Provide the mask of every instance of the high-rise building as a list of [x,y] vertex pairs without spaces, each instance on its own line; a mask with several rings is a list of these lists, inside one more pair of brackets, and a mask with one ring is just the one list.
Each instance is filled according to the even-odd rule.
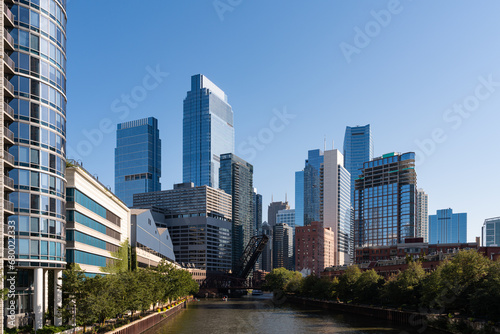
[[453,209],[449,208],[447,209],[437,210],[436,215],[429,215],[429,244],[458,243],[467,243],[467,213],[453,213]]
[[234,153],[234,141],[233,112],[225,93],[204,75],[199,74],[191,77],[191,90],[187,92],[187,96],[184,101],[183,122],[183,182],[193,182],[195,186],[206,185],[215,188],[219,188],[220,154]]
[[292,228],[284,223],[279,224],[275,224],[273,227],[273,249],[272,253],[273,261],[273,268],[285,268],[289,270],[293,270],[294,266],[293,259],[293,235]]
[[303,197],[304,225],[309,225],[314,221],[320,221],[320,169],[321,165],[324,161],[324,154],[321,150],[317,149],[308,151],[308,158],[305,162],[305,167],[303,171],[304,175],[303,185],[304,193]]
[[294,233],[295,225],[295,209],[284,209],[278,211],[276,217],[276,224],[280,224],[285,223],[292,228],[292,233]]
[[325,228],[321,222],[312,222],[311,225],[303,226],[297,226],[295,229],[295,270],[302,272],[305,274],[311,274],[319,276],[327,267],[334,266],[335,262],[334,258],[335,250],[334,246],[335,242],[335,236],[331,228]]
[[161,186],[160,180],[161,174],[161,141],[159,137],[158,123],[157,119],[152,117],[122,123],[117,125],[117,142],[115,152],[115,194],[130,208],[133,204],[133,194],[138,193],[161,191]]
[[[66,251],[66,262],[71,263],[76,263],[85,271],[86,275],[91,277],[103,273],[100,268],[105,267],[113,261],[112,252],[118,251],[122,243],[130,239],[130,210],[121,200],[76,162],[71,161],[66,170],[67,187],[66,192],[67,196]],[[46,251],[48,243],[49,253],[53,248],[52,242],[41,241],[41,247]]]
[[180,263],[190,263],[199,269],[206,270],[208,275],[220,272],[226,272],[231,269],[232,227],[232,196],[221,190],[206,186],[195,187],[192,182],[173,185],[175,189],[134,195],[134,208],[155,208],[163,210],[165,217],[165,225],[169,230],[173,245],[176,261]]
[[268,223],[272,228],[276,223],[276,218],[278,211],[283,210],[289,210],[290,208],[288,202],[286,201],[284,202],[281,201],[277,202],[271,202],[268,207]]
[[263,222],[262,227],[262,234],[267,236],[268,238],[268,242],[265,247],[261,255],[261,268],[263,271],[270,272],[273,268],[273,260],[272,254],[273,246],[273,229],[267,222]]
[[423,189],[417,189],[417,202],[416,221],[415,225],[416,229],[416,237],[420,237],[424,239],[424,242],[428,242],[428,221],[429,217],[428,212],[428,196]]
[[405,154],[389,153],[364,163],[361,175],[356,179],[354,211],[354,225],[355,231],[354,238],[355,248],[395,245],[399,243],[403,243],[405,238],[410,238],[415,236],[417,177],[415,169],[415,153],[410,152]]
[[257,189],[255,187],[254,190],[253,196],[254,210],[254,219],[255,223],[254,228],[254,235],[260,235],[262,230],[262,195],[257,193]]
[[324,151],[324,160],[320,167],[320,220],[323,224],[323,228],[330,228],[334,235],[334,239],[333,256],[335,265],[347,265],[352,263],[354,251],[353,246],[353,232],[351,216],[350,189],[350,174],[344,167],[343,155],[336,149]]
[[304,226],[304,171],[296,171],[295,174],[295,209],[296,213],[295,218],[295,226]]
[[345,133],[343,150],[344,158],[344,166],[351,175],[351,203],[354,204],[354,197],[355,181],[359,176],[363,167],[363,163],[372,160],[374,156],[374,147],[370,125],[351,127],[347,126]]
[[495,217],[497,218],[492,218],[486,219],[482,228],[482,245],[487,247],[494,246],[500,246],[500,217]]
[[[2,169],[1,190],[3,197],[1,202],[3,226],[15,226],[16,247],[13,251],[15,256],[16,286],[15,299],[8,300],[6,305],[15,304],[15,323],[27,313],[34,312],[35,330],[43,327],[43,315],[52,307],[57,310],[61,294],[55,283],[54,293],[48,294],[49,275],[57,281],[65,267],[65,217],[66,101],[66,1],[52,0],[48,1],[4,1],[1,6],[3,51],[1,106]],[[55,324],[62,324],[57,312],[52,313],[56,315]],[[0,314],[1,322],[0,331],[3,331],[4,314]],[[44,248],[46,244],[53,245],[53,249]],[[2,282],[11,277],[7,273]]]
[[231,153],[220,155],[219,187],[232,197],[232,219],[233,223],[232,232],[232,262],[234,267],[237,264],[244,250],[254,233],[255,219],[254,215],[255,209],[253,199],[254,195],[253,186],[253,166],[249,163]]

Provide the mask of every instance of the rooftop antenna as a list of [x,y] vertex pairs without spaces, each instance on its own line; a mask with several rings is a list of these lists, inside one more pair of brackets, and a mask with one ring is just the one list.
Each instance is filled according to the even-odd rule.
[[287,193],[285,193],[285,203],[287,203]]
[[273,193],[272,195],[271,202],[275,202],[273,200]]
[[332,151],[334,148],[334,140],[332,138]]

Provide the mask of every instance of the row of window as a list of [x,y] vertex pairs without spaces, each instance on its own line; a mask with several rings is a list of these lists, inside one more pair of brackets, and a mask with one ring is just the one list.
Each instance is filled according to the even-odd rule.
[[26,192],[14,192],[9,195],[9,200],[14,204],[14,208],[19,212],[24,213],[28,213],[48,215],[63,219],[65,218],[65,202],[57,198]]
[[85,252],[77,250],[67,250],[66,257],[66,261],[69,263],[75,263],[105,267],[106,265],[106,257]]
[[66,27],[66,22],[67,24],[66,17],[64,11],[62,11],[66,9],[66,0],[22,0],[21,2],[26,5],[30,5],[31,7],[41,11],[45,14],[49,15],[53,20],[57,20],[64,30]]
[[66,167],[65,160],[58,155],[48,152],[42,149],[31,148],[23,146],[16,146],[9,147],[9,153],[13,155],[18,166],[36,168],[56,174],[64,178],[65,169]]
[[65,184],[63,180],[57,177],[43,173],[21,169],[14,169],[9,172],[9,176],[14,180],[16,190],[17,189],[24,190],[39,191],[52,194],[64,198],[65,192]]
[[15,64],[15,71],[28,75],[41,78],[42,80],[55,86],[62,90],[64,92],[66,92],[66,79],[63,73],[57,67],[50,65],[49,62],[29,54],[21,52],[15,52],[10,56]]
[[16,253],[20,259],[27,259],[29,258],[34,259],[51,260],[55,260],[64,261],[64,251],[65,245],[61,243],[57,242],[40,240],[20,239],[16,239]]
[[106,218],[106,208],[105,208],[77,189],[73,188],[67,188],[67,202],[75,202],[81,205],[104,218]]
[[41,102],[51,106],[64,113],[66,109],[66,100],[65,96],[61,94],[58,90],[40,81],[35,79],[31,79],[23,76],[19,76],[15,75],[10,79],[10,83],[14,86],[14,94],[23,97],[34,99]]
[[10,107],[12,107],[14,112],[14,117],[19,119],[41,124],[55,130],[65,136],[66,126],[65,113],[60,113],[53,109],[41,104],[22,99],[14,99],[9,102]]
[[56,21],[52,20],[47,16],[23,6],[13,5],[10,9],[14,16],[14,24],[40,33],[41,35],[45,36],[55,43],[56,43],[64,50],[66,50],[66,38],[64,29],[57,25]]
[[58,153],[62,155],[65,150],[65,145],[66,143],[64,137],[46,128],[37,126],[22,122],[13,122],[8,128],[14,133],[15,141],[19,143],[40,146],[44,148],[49,148]]
[[64,222],[56,220],[44,218],[25,216],[19,216],[15,215],[9,217],[9,222],[11,221],[15,222],[15,231],[22,235],[30,235],[25,233],[38,234],[44,234],[54,236],[58,236],[64,239]]
[[108,249],[106,247],[106,243],[105,241],[91,236],[83,233],[79,231],[72,230],[68,230],[66,240],[69,241],[74,241],[82,243],[99,248],[104,250]]
[[117,240],[121,240],[120,233],[84,215],[79,212],[71,210],[66,211],[68,222],[76,222],[80,224],[84,225],[96,231],[107,235]]

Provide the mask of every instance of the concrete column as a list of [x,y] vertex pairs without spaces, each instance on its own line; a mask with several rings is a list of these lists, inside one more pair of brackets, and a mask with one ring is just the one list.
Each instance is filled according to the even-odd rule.
[[44,293],[43,284],[43,268],[34,268],[34,296],[33,300],[34,304],[33,307],[35,315],[35,321],[34,328],[37,330],[43,328],[43,297]]
[[44,288],[44,305],[43,309],[44,315],[47,311],[48,313],[48,305],[49,297],[48,299],[49,294],[48,287],[49,276],[49,272],[46,268],[43,272]]
[[61,326],[62,324],[62,319],[60,315],[59,308],[62,307],[62,289],[58,286],[62,284],[62,270],[55,270],[54,273],[54,313],[55,317],[54,318],[54,322],[55,326]]

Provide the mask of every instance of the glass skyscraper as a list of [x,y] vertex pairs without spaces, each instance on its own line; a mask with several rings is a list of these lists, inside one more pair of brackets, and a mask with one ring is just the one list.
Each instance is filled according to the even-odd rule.
[[220,154],[234,153],[234,141],[233,112],[225,93],[205,76],[199,74],[191,77],[191,90],[187,92],[187,96],[184,101],[183,122],[183,182],[193,182],[195,186],[207,185],[219,189]]
[[483,246],[500,246],[500,217],[495,217],[497,218],[492,218],[486,219],[482,228],[482,240]]
[[[15,254],[16,278],[15,300],[5,301],[16,305],[15,314],[35,313],[35,330],[43,326],[43,315],[50,305],[56,309],[58,302],[48,298],[44,291],[50,275],[57,281],[65,267],[65,211],[66,124],[66,0],[43,0],[39,1],[2,1],[3,69],[2,93],[3,153],[2,169],[4,201],[2,206],[4,225],[14,226],[16,242]],[[56,300],[62,295],[56,287],[54,294]],[[56,318],[55,323],[60,324],[60,318]]]
[[453,213],[453,209],[449,208],[447,209],[437,210],[436,215],[429,215],[429,243],[432,244],[461,243],[467,243],[467,213]]
[[344,167],[348,170],[351,175],[351,203],[354,203],[354,197],[355,179],[362,173],[363,163],[373,159],[374,152],[374,148],[370,125],[351,127],[347,126],[345,133],[343,150],[344,152]]
[[233,269],[239,260],[250,239],[254,235],[255,217],[254,190],[253,185],[253,166],[247,162],[233,154],[231,153],[221,155],[220,160],[219,182],[220,188],[228,194],[232,196],[232,213],[233,217],[232,238],[232,257]]
[[305,168],[301,171],[296,172],[295,180],[296,212],[296,226],[310,225],[312,221],[320,221],[320,167],[324,160],[324,156],[322,151],[318,149],[308,151],[308,158],[305,162]]
[[415,237],[416,204],[417,190],[417,176],[415,170],[415,153],[411,152],[405,154],[389,153],[364,163],[362,174],[357,177],[355,186],[354,219],[354,237],[355,247],[390,246],[404,242],[404,238]]
[[160,179],[161,175],[161,141],[159,137],[158,123],[157,119],[152,117],[122,123],[117,125],[117,145],[115,151],[115,194],[130,208],[133,204],[133,195],[137,193],[160,191],[161,187]]
[[296,171],[295,174],[295,226],[304,226],[304,171]]

